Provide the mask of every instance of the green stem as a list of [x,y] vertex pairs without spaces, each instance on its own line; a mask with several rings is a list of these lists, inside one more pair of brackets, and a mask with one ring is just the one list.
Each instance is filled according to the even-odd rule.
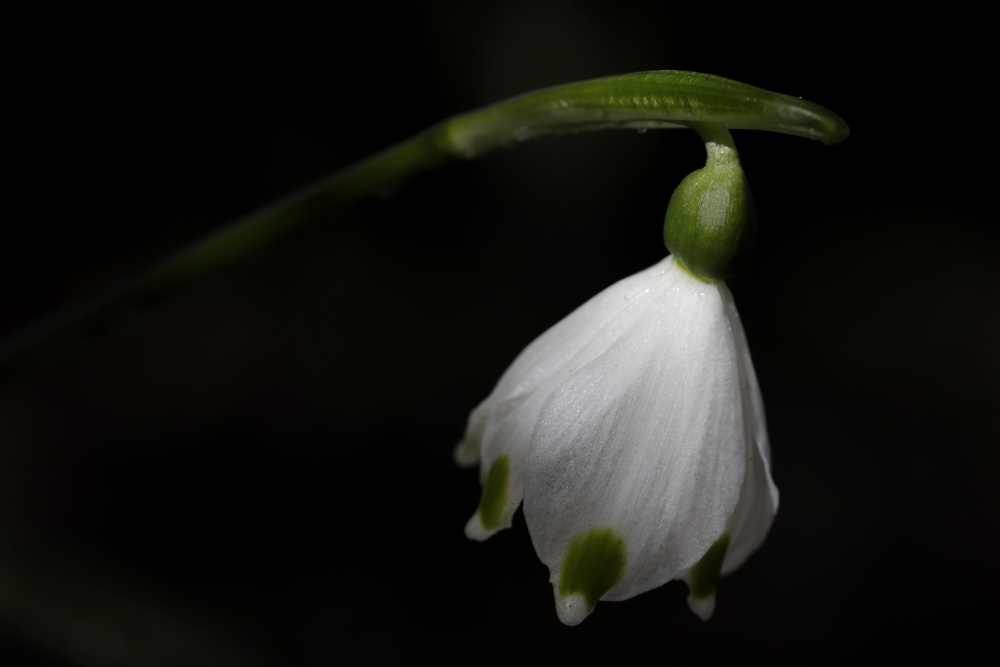
[[67,357],[85,341],[107,332],[124,313],[146,309],[213,270],[224,267],[300,227],[333,214],[358,199],[397,184],[409,176],[455,159],[476,157],[495,149],[547,134],[610,128],[677,128],[700,122],[717,123],[729,128],[770,130],[836,144],[848,135],[847,125],[835,114],[815,104],[712,75],[686,72],[662,71],[610,77],[549,88],[451,118],[367,160],[290,195],[235,222],[169,258],[131,280],[14,334],[0,345],[0,386]]
[[725,126],[714,123],[695,122],[690,124],[691,129],[695,130],[705,144],[706,152],[706,166],[717,167],[723,164],[734,160],[738,163],[738,153],[732,135]]

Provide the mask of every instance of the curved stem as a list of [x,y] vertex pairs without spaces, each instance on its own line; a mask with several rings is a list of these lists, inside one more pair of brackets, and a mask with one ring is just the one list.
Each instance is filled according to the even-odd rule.
[[355,200],[391,186],[412,175],[459,158],[471,158],[508,145],[549,134],[610,128],[674,128],[712,122],[728,128],[769,130],[835,143],[847,137],[848,128],[841,118],[817,104],[711,75],[687,72],[665,71],[631,74],[569,84],[534,92],[449,119],[414,137],[252,213],[148,269],[86,301],[56,313],[0,342],[0,386],[63,358],[85,341],[109,330],[123,313],[145,309],[209,272],[229,264],[308,223],[330,215]]
[[689,127],[694,130],[705,144],[705,166],[715,169],[743,169],[740,165],[740,155],[736,148],[736,143],[726,126],[719,123],[699,123],[688,123]]
[[706,165],[717,165],[722,161],[729,161],[735,158],[738,163],[738,154],[733,137],[727,128],[721,124],[698,122],[689,124],[691,128],[695,130],[705,144],[706,152]]

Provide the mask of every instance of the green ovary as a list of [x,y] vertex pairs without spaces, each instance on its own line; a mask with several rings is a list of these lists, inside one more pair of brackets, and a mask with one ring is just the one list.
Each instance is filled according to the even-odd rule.
[[573,595],[579,595],[584,598],[588,606],[592,609],[603,595],[619,582],[624,574],[627,561],[627,553],[621,536],[610,527],[604,527],[577,534],[571,541],[564,555],[560,569],[559,588],[559,595],[564,598]]

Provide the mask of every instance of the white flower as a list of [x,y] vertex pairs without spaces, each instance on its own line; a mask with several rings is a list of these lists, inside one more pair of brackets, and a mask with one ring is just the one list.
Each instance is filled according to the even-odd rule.
[[770,474],[770,455],[762,402],[740,319],[725,284],[697,281],[671,257],[604,290],[530,344],[506,371],[489,397],[473,411],[455,459],[469,466],[480,460],[483,500],[466,527],[467,536],[481,540],[508,526],[523,497],[525,517],[537,555],[549,567],[560,619],[569,626],[581,622],[600,600],[624,600],[681,577],[689,583],[691,609],[706,619],[712,612],[717,575],[734,570],[763,542],[777,508],[778,493]]

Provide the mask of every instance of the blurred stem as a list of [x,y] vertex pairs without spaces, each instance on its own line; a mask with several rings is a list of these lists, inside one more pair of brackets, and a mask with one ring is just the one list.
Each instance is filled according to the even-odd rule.
[[849,130],[841,118],[817,104],[711,75],[687,72],[661,71],[610,77],[559,86],[523,95],[482,109],[455,116],[371,158],[290,195],[235,222],[134,277],[19,332],[0,344],[0,385],[7,384],[70,355],[85,342],[106,332],[126,313],[142,311],[212,271],[228,265],[318,219],[328,218],[360,198],[395,186],[408,177],[456,159],[468,159],[502,147],[549,134],[611,128],[676,128],[699,122],[717,123],[729,128],[769,130],[834,143],[845,139]]
[[24,543],[5,535],[0,537],[0,624],[13,630],[40,653],[59,660],[59,664],[90,666],[118,665],[122,667],[172,667],[177,665],[215,667],[264,667],[274,663],[262,653],[263,645],[237,631],[235,624],[223,620],[227,610],[205,610],[182,603],[174,594],[153,588],[137,576],[93,563],[83,554],[52,545]]

